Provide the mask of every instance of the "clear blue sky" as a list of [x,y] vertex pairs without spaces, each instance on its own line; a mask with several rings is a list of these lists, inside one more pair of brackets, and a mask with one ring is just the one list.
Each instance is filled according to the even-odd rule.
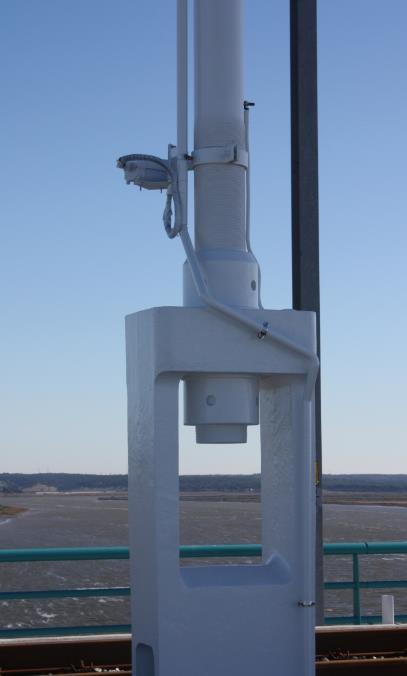
[[[0,7],[1,93],[1,417],[1,471],[60,471],[123,472],[127,470],[124,316],[143,307],[181,303],[181,245],[165,237],[161,225],[162,200],[155,194],[126,187],[114,161],[120,154],[145,151],[165,156],[167,143],[175,141],[175,0],[140,1],[131,0],[2,0]],[[406,299],[407,209],[406,205],[407,111],[407,3],[403,0],[319,0],[319,70],[321,270],[324,470],[330,472],[407,472],[406,415]],[[246,0],[246,96],[257,103],[252,116],[253,246],[262,267],[264,305],[273,308],[291,307],[288,0]],[[190,435],[185,435],[182,472],[250,472],[259,469],[254,443],[235,449],[214,449],[210,454],[190,447]]]

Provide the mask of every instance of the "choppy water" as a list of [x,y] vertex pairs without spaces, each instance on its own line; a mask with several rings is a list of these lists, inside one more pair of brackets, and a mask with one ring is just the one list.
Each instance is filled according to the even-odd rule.
[[[29,510],[15,518],[0,519],[0,548],[127,545],[127,501],[100,501],[96,496],[58,495],[40,497],[26,496],[2,498],[1,503],[25,507]],[[38,599],[30,601],[1,601],[1,628],[11,627],[79,625],[129,623],[129,599],[121,597],[92,599]],[[0,564],[0,587],[3,591],[128,585],[128,561],[84,561],[80,562],[8,563]],[[259,542],[261,529],[260,506],[254,502],[181,502],[181,539],[186,544]],[[394,507],[328,505],[324,509],[324,540],[332,541],[407,540],[407,509]],[[407,557],[398,555],[360,557],[362,579],[407,579]],[[351,579],[351,557],[326,557],[326,580]],[[327,614],[351,614],[351,591],[326,593]],[[380,614],[380,591],[367,591],[362,594],[362,610],[367,613]],[[396,611],[407,613],[407,590],[395,590]]]

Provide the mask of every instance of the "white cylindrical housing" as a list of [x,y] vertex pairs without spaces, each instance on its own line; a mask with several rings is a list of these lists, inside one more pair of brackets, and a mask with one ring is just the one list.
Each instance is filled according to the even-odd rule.
[[185,425],[196,425],[196,437],[198,443],[245,443],[247,439],[247,425],[259,424],[258,380],[250,376],[214,376],[190,377],[185,379],[184,414]]
[[382,624],[395,624],[394,601],[394,595],[381,595],[382,613]]
[[[198,255],[199,264],[204,271],[210,293],[219,301],[227,305],[243,308],[259,308],[259,267],[255,258],[251,253],[235,250],[210,249],[212,250],[202,250]],[[185,262],[183,270],[183,290],[184,306],[201,306],[205,304],[198,295],[190,270],[189,263]]]
[[[195,0],[195,113],[194,144],[196,149],[234,144],[244,149],[245,140],[243,102],[242,51],[242,0]],[[195,245],[197,250],[218,248],[246,250],[245,219],[245,171],[243,167],[230,164],[209,164],[195,167]]]
[[[194,167],[195,211],[195,247],[199,264],[209,293],[225,305],[244,308],[259,308],[259,271],[258,264],[252,253],[247,250],[246,225],[246,168],[240,164],[218,162],[209,152],[211,163],[196,163]],[[235,146],[240,150],[246,150],[242,62],[243,53],[242,34],[242,0],[195,0],[195,103],[194,152],[205,151],[199,155],[208,157],[207,148],[221,148]],[[185,381],[185,424],[196,426],[197,443],[245,443],[247,439],[247,425],[258,424],[258,378],[243,375],[215,377],[197,375]],[[204,304],[195,287],[188,262],[184,267],[184,305],[197,306]],[[226,343],[218,348],[227,349]]]

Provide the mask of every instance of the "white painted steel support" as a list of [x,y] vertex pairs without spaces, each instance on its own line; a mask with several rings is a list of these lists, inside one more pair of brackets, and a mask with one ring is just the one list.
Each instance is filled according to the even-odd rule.
[[178,155],[182,156],[188,154],[188,38],[187,40],[188,32],[188,4],[187,0],[178,0],[177,5],[177,145]]
[[[246,676],[250,673],[262,676],[311,676],[314,672],[314,461],[313,402],[306,399],[307,359],[285,347],[261,341],[243,326],[204,308],[157,308],[130,315],[126,320],[129,433],[129,501],[132,599],[133,657],[136,676]],[[260,383],[261,452],[262,472],[263,561],[258,565],[179,567],[178,384],[185,377],[206,373],[215,376],[254,376]],[[315,314],[306,312],[249,310],[252,320],[266,318],[273,330],[291,337],[310,351],[315,350]]]
[[[133,669],[136,676],[247,676],[314,676],[314,639],[315,459],[314,388],[317,371],[315,314],[310,312],[264,310],[259,303],[260,271],[250,247],[248,112],[243,107],[242,50],[242,0],[195,0],[195,116],[193,153],[188,154],[187,37],[187,0],[177,0],[178,47],[177,66],[178,88],[177,147],[170,149],[168,160],[144,154],[124,156],[118,160],[127,181],[149,189],[168,188],[164,224],[170,239],[179,234],[187,256],[184,268],[184,308],[153,308],[126,318],[129,455],[129,520],[132,597]],[[247,425],[261,423],[262,562],[254,565],[179,567],[178,388],[184,382],[185,422],[196,427],[198,443],[245,443]],[[192,242],[187,227],[188,168],[194,172],[195,202],[195,246]]]
[[186,228],[188,217],[188,166],[187,162],[188,148],[188,10],[188,0],[177,0],[177,149],[176,147],[178,162],[178,187],[180,192],[182,204],[182,224]]
[[[243,51],[242,32],[242,0],[195,0],[194,8],[195,38],[195,110],[194,149],[235,144],[241,148],[245,148],[245,135],[243,113],[244,102],[242,68]],[[195,169],[195,242],[197,251],[218,249],[246,251],[245,222],[245,170],[239,166],[211,164]]]
[[[242,48],[242,0],[195,0],[194,6],[195,44],[195,109],[193,162],[195,190],[195,254],[211,296],[225,305],[240,308],[259,308],[259,268],[253,254],[247,250],[246,223],[246,173],[248,161],[243,103]],[[195,377],[185,380],[185,424],[196,425],[198,443],[245,443],[247,439],[247,425],[258,424],[258,383],[255,379],[235,377],[227,382],[219,379],[215,382],[201,376],[198,384]],[[188,306],[201,306],[206,304],[198,293],[187,261],[184,270],[184,304]],[[215,406],[208,407],[205,402],[207,396],[216,398]],[[204,414],[204,425],[202,415],[194,415],[200,409]]]

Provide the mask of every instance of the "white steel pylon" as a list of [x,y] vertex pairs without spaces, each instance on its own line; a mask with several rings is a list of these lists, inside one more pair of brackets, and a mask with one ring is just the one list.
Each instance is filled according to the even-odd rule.
[[[314,672],[314,440],[313,391],[318,368],[314,312],[264,310],[259,300],[259,267],[251,251],[249,233],[249,189],[248,104],[242,100],[242,13],[241,0],[195,0],[195,140],[192,154],[187,149],[186,0],[178,1],[178,142],[166,159],[137,154],[119,158],[127,181],[148,188],[167,188],[164,222],[168,236],[181,238],[187,257],[184,272],[184,307],[156,308],[131,315],[126,319],[129,445],[129,503],[132,598],[133,666],[135,676],[243,676],[252,671],[257,676],[311,676]],[[247,424],[261,424],[262,536],[262,562],[254,565],[179,567],[178,387],[181,380],[185,386],[185,422],[195,426],[198,443],[245,443]],[[191,242],[187,227],[187,171],[195,171],[195,246]],[[172,222],[172,203],[176,214]]]

